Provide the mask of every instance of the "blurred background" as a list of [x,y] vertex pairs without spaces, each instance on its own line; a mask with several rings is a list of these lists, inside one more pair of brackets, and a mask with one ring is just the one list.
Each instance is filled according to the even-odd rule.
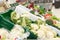
[[[34,2],[36,4],[41,6],[41,5],[45,7],[47,9],[45,10],[52,9],[54,15],[57,15],[55,16],[60,17],[59,15],[60,11],[60,0],[0,0],[0,12],[1,12],[15,5],[21,4],[25,2],[29,2],[27,3],[32,2]],[[13,5],[12,6],[12,4],[13,4]]]

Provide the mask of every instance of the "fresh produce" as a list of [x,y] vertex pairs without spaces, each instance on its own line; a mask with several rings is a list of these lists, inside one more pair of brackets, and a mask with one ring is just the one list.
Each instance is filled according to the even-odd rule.
[[[34,8],[30,11],[32,14],[36,15],[35,12],[37,11],[37,16],[42,17],[41,16],[42,16],[46,19],[46,23],[49,25],[57,27],[56,28],[60,29],[60,25],[59,27],[60,22],[59,24],[60,18],[57,18],[56,16],[51,13],[53,13],[50,8],[47,12],[46,9],[41,5],[39,6],[34,4]],[[34,10],[33,11],[33,9],[34,9]],[[57,21],[58,21],[58,22],[57,23]],[[40,15],[40,16],[39,16],[39,15]]]
[[53,25],[53,21],[51,19],[47,19],[49,20],[46,20],[46,23],[49,25]]
[[46,23],[51,26],[55,27],[60,30],[59,26],[60,28],[60,26],[56,24],[58,24],[59,23],[54,24],[53,20],[46,20]]
[[2,16],[7,19],[11,21],[10,16],[11,18],[11,13],[15,10],[9,9],[4,12],[0,14],[2,15]]
[[[0,40],[4,40],[8,39],[10,37],[7,35],[9,35],[8,31],[6,29],[2,28],[1,30],[0,28]],[[7,38],[7,37],[8,37],[8,38]]]
[[51,18],[52,14],[45,14],[44,17],[46,19]]
[[[11,13],[11,19],[14,23],[18,22],[17,21],[20,17],[21,16],[17,15],[15,11]],[[12,20],[12,18],[13,18],[13,19]],[[13,20],[14,20],[15,21],[13,21]]]
[[27,6],[30,10],[32,8],[33,10],[34,6],[34,3],[32,2]]
[[58,20],[60,19],[55,16],[51,16],[52,21],[53,20],[55,20],[60,21]]
[[[46,23],[40,19],[38,19],[39,20],[33,21],[29,19],[29,16],[26,16],[26,14],[24,14],[19,16],[19,15],[17,16],[17,15],[15,15],[15,17],[14,18],[12,18],[13,15],[12,15],[13,13],[11,13],[11,18],[14,23],[14,20],[16,20],[15,24],[21,25],[25,29],[25,31],[28,31],[31,34],[27,37],[27,39],[37,39],[37,38],[42,38],[42,39],[46,37],[46,38],[54,38],[54,37],[57,37],[57,33],[54,31],[53,30],[46,26],[46,23],[50,25],[53,25],[53,21],[52,20],[46,20]],[[14,14],[17,14],[17,13],[14,13]],[[16,19],[14,19],[14,18],[16,18]],[[43,24],[45,24],[43,25]],[[52,34],[50,35],[50,34]],[[14,20],[13,20],[14,19]],[[49,35],[49,36],[48,35]],[[31,36],[32,36],[32,37]]]
[[[16,10],[13,11],[13,10],[7,11],[6,13],[0,15],[0,20],[1,22],[0,22],[0,28],[1,30],[6,30],[7,33],[6,34],[4,34],[5,32],[0,31],[0,32],[2,32],[2,33],[0,33],[0,39],[2,39],[2,40],[22,40],[26,38],[26,39],[41,39],[41,40],[48,40],[49,39],[57,38],[57,37],[60,38],[60,37],[57,36],[58,35],[58,33],[56,33],[56,31],[53,30],[48,26],[46,24],[50,25],[58,29],[60,29],[60,27],[59,28],[60,25],[58,21],[60,20],[56,17],[53,16],[52,14],[50,14],[51,12],[48,12],[46,13],[46,10],[44,9],[44,7],[41,6],[38,6],[32,3],[29,6],[33,9],[35,10],[31,10],[32,12],[29,13],[29,12],[26,11],[26,14],[24,10],[26,10],[25,8],[24,10],[21,8],[23,11],[21,12],[21,10],[20,11],[21,13],[18,12],[17,14]],[[48,17],[49,16],[49,18],[47,19],[45,18],[45,20],[41,20],[40,18],[42,18],[42,17]],[[38,15],[42,16],[42,17],[37,16],[35,14],[37,10]],[[6,37],[7,34],[9,37]],[[23,13],[21,14],[21,13]],[[39,13],[41,13],[39,14]],[[2,28],[4,28],[2,29]],[[23,12],[24,12],[24,13]],[[31,14],[32,13],[32,14]],[[2,37],[3,36],[3,37]],[[2,38],[3,38],[3,39]],[[8,39],[9,38],[9,39]]]
[[[12,29],[10,33],[11,34],[10,37],[11,35],[10,40],[14,40],[16,37],[17,39],[16,40],[18,39],[22,39],[27,38],[30,34],[27,30],[26,32],[24,27],[23,29],[23,27],[19,25],[15,25],[13,29]],[[16,34],[16,32],[17,32],[17,33]]]
[[0,16],[0,22],[1,20],[0,24],[0,28],[7,28],[5,29],[10,30],[15,26],[13,25],[15,24],[10,21],[6,19],[1,15]]
[[37,39],[38,36],[32,32],[30,30],[30,34],[28,38],[29,39]]
[[[24,31],[24,28],[21,28],[21,26],[15,24],[11,21],[11,14],[13,12],[13,10],[8,10],[8,11],[6,11],[5,13],[2,14],[0,14],[0,20],[1,22],[0,22],[0,38],[1,40],[14,40],[15,37],[17,37],[19,39],[18,36],[23,39],[28,37],[29,36],[29,32],[28,31]],[[9,37],[6,37],[6,36],[9,36]],[[6,30],[6,32],[4,30]],[[8,32],[8,34],[6,32]],[[27,36],[26,34],[28,34]],[[22,34],[23,36],[21,36]],[[24,38],[21,37],[24,37]],[[1,37],[3,37],[1,38]],[[11,38],[11,37],[13,37]],[[18,29],[18,30],[17,30]],[[17,33],[16,33],[17,32]],[[26,32],[27,32],[27,33]],[[6,33],[6,34],[5,33]],[[26,35],[26,36],[25,35]],[[9,39],[8,39],[9,38]]]
[[42,15],[45,14],[46,11],[44,7],[42,6],[34,5],[34,9],[33,7],[34,13],[36,11],[40,14]]
[[33,14],[35,14],[35,12],[33,10],[29,11]]
[[39,11],[40,9],[39,13],[42,15],[46,13],[44,12],[46,12],[44,7],[42,6],[40,6]]
[[14,27],[14,23],[11,22],[10,17],[10,13],[14,11],[11,10],[9,10],[3,14],[0,14],[0,22],[1,20],[0,24],[0,28],[4,28],[8,30],[10,30]]

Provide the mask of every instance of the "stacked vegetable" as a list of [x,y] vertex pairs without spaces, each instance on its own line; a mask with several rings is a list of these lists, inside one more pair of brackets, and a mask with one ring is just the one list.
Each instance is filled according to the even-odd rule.
[[[25,39],[41,39],[42,40],[56,39],[57,40],[57,39],[60,39],[59,36],[57,36],[58,34],[56,33],[56,31],[52,30],[49,26],[46,25],[47,24],[58,28],[58,29],[60,29],[60,27],[59,27],[60,24],[59,22],[60,20],[56,17],[54,15],[52,15],[52,12],[50,10],[47,13],[44,7],[42,6],[35,5],[32,2],[30,6],[27,6],[29,9],[33,9],[30,11],[30,13],[27,12],[27,13],[23,13],[24,14],[16,13],[16,11],[15,10],[12,10],[11,9],[5,13],[6,13],[0,14],[0,20],[1,22],[0,22],[0,32],[2,32],[0,33],[0,38],[1,40],[23,40],[25,38]],[[42,16],[45,20],[42,20]],[[20,10],[21,13],[24,12],[24,11],[21,12],[21,10]],[[31,13],[33,13],[32,15]],[[4,34],[5,32],[6,34]],[[1,30],[3,30],[1,31]],[[22,8],[21,8],[22,9]]]
[[40,6],[33,3],[31,3],[27,5],[27,9],[28,7],[31,11],[30,12],[35,15],[45,19],[45,20],[47,24],[57,28],[58,29],[60,29],[60,18],[58,18],[54,15],[52,13],[51,9],[47,10],[43,7],[45,6],[40,5]]
[[[15,11],[11,13],[11,20],[16,24],[20,25],[24,28],[26,29],[24,30],[30,32],[30,35],[26,38],[29,39],[38,39],[38,38],[46,40],[49,39],[53,38],[57,38],[57,33],[53,30],[47,26],[46,27],[46,23],[40,19],[38,17],[38,19],[34,21],[29,18],[31,16],[27,15],[30,13],[25,14],[27,13],[21,15],[15,12]],[[14,16],[13,17],[13,15],[14,15]],[[49,35],[49,36],[48,37],[48,35]]]
[[[24,31],[26,30],[19,25],[15,24],[11,21],[11,17],[10,17],[12,12],[14,11],[11,9],[10,9],[8,10],[2,14],[0,14],[0,22],[1,20],[0,25],[0,40],[18,40],[23,39],[29,36],[30,33],[28,31]],[[28,34],[28,35],[27,36],[27,34]],[[25,35],[26,35],[26,36],[25,37]]]

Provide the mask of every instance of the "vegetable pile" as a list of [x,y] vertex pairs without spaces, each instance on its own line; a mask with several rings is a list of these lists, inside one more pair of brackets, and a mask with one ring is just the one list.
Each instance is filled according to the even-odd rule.
[[[24,39],[41,39],[41,40],[48,40],[48,39],[52,39],[53,40],[53,39],[59,40],[60,39],[59,35],[60,36],[59,33],[57,33],[58,32],[49,27],[50,26],[54,27],[54,28],[57,28],[58,30],[60,30],[60,19],[58,18],[56,16],[52,14],[51,10],[48,10],[48,13],[43,6],[39,6],[34,4],[34,3],[29,4],[27,6],[24,5],[22,6],[23,8],[21,8],[20,10],[19,9],[16,11],[16,10],[12,10],[12,9],[8,10],[8,11],[2,14],[0,14],[0,20],[1,22],[0,22],[0,31],[1,33],[0,33],[0,38],[1,40],[24,40]],[[24,9],[24,7],[27,7],[27,9],[29,8],[30,11],[28,12],[28,11],[26,11],[26,9]],[[23,10],[22,12],[21,10]],[[18,13],[17,11],[19,11]],[[23,13],[21,14],[21,13]],[[25,11],[24,10],[25,10]]]
[[[48,38],[56,38],[57,37],[57,33],[55,31],[48,27],[48,26],[46,26],[46,23],[40,19],[38,18],[38,20],[34,21],[28,18],[29,16],[28,17],[26,16],[27,14],[24,14],[19,16],[17,14],[15,11],[10,14],[13,14],[13,15],[11,15],[11,19],[15,24],[17,24],[23,27],[23,28],[25,28],[25,31],[28,31],[31,34],[27,37],[27,39],[38,39],[38,38],[44,39],[44,38],[47,38],[48,39]],[[15,17],[12,18],[12,16],[14,15]],[[15,14],[15,15],[14,14]],[[18,18],[17,18],[18,17]],[[49,35],[49,36],[48,36]]]
[[[31,3],[26,6],[25,7],[29,6],[27,7],[30,9],[30,13],[34,14],[35,15],[45,19],[46,23],[51,26],[56,27],[58,29],[60,29],[60,18],[57,18],[54,14],[53,16],[53,11],[52,13],[51,9],[46,10],[44,6],[40,5],[40,6],[33,3],[34,4]],[[32,5],[34,6],[31,6]]]

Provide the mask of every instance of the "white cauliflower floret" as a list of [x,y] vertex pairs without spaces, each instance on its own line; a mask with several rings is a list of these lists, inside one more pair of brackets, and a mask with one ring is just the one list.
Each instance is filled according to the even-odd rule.
[[49,27],[44,25],[43,23],[41,26],[40,24],[40,29],[45,30],[51,30],[51,28],[49,28]]
[[9,36],[9,34],[7,30],[5,29],[0,29],[0,32],[1,40],[5,39],[4,40],[8,38]]
[[29,32],[24,33],[24,29],[19,25],[15,25],[15,26],[11,31],[10,33],[11,37],[10,39],[13,40],[16,38],[20,37],[21,38],[27,38],[29,36]]
[[54,38],[54,33],[50,31],[47,31],[46,36],[47,34],[47,38]]
[[56,32],[52,30],[52,31],[54,35],[55,38],[57,35],[57,33]]
[[27,32],[23,34],[22,37],[23,39],[28,37],[30,34],[31,33]]
[[24,29],[19,25],[15,25],[15,27],[11,30],[10,34],[17,36],[22,36],[23,32],[24,34]]
[[45,38],[46,36],[44,31],[39,29],[37,32],[39,38]]
[[40,25],[40,30],[43,30],[45,32],[46,38],[52,38],[56,37],[57,33],[47,26],[46,27],[43,23],[43,25]]
[[37,30],[39,28],[37,24],[31,24],[31,28],[34,30]]

